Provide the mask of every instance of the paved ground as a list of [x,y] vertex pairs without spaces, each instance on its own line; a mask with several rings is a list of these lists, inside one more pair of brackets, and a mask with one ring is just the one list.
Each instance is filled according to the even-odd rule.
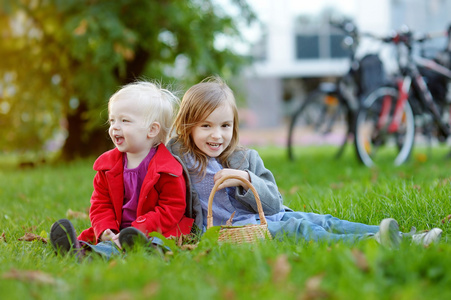
[[269,145],[284,146],[286,145],[287,133],[287,128],[281,126],[277,128],[259,129],[240,129],[240,143],[244,146],[265,146]]
[[[248,147],[255,146],[264,146],[273,145],[282,147],[286,147],[287,142],[288,126],[280,126],[276,128],[259,129],[243,128],[240,129],[240,143],[244,146]],[[296,145],[317,145],[326,144],[339,145],[342,143],[344,135],[341,132],[334,135],[319,136],[306,133],[296,138]],[[424,136],[417,134],[415,138],[415,146],[421,145],[426,146],[430,145],[428,141]],[[437,141],[433,141],[432,146],[440,145]],[[447,141],[451,147],[451,139]]]
[[[286,147],[287,143],[288,129],[288,125],[286,126],[280,126],[276,128],[256,129],[244,128],[240,129],[240,143],[244,146],[250,147],[251,146],[265,146],[272,145]],[[335,131],[332,133],[326,135],[316,134],[307,131],[301,134],[297,130],[297,134],[294,138],[295,145],[322,145],[327,144],[336,145],[340,145],[344,138],[344,132],[339,131]]]

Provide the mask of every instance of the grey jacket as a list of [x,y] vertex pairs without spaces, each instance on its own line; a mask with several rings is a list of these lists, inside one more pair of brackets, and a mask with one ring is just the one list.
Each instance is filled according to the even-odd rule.
[[[239,150],[234,152],[229,159],[230,168],[241,170],[248,172],[252,184],[258,192],[265,215],[272,215],[278,213],[284,208],[282,196],[279,192],[274,176],[269,170],[265,168],[264,164],[257,151],[250,149]],[[172,154],[182,162],[185,178],[187,185],[187,204],[191,206],[192,210],[192,215],[198,228],[202,228],[203,221],[202,210],[199,198],[196,191],[192,188],[191,181],[186,165],[181,159],[180,144],[176,143],[175,139],[171,139],[166,146]],[[236,189],[235,198],[248,208],[250,212],[258,213],[256,202],[251,190],[245,191],[241,186]]]

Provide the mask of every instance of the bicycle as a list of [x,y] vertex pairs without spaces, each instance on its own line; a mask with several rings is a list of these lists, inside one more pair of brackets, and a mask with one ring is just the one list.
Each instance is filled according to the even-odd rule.
[[[393,36],[382,39],[386,42],[395,44],[398,48],[403,47],[406,51],[406,64],[401,63],[402,58],[398,51],[398,63],[401,76],[396,79],[396,85],[388,84],[375,90],[365,98],[356,116],[354,144],[358,158],[365,165],[369,167],[388,161],[398,166],[407,161],[411,154],[415,139],[416,128],[431,128],[429,134],[433,134],[441,142],[446,141],[450,134],[450,101],[443,99],[434,98],[425,80],[425,76],[431,76],[428,72],[445,79],[443,88],[447,89],[447,83],[451,78],[451,70],[431,59],[413,57],[413,43],[422,43],[436,36],[429,34],[415,39],[411,31],[402,31]],[[447,34],[450,41],[451,27]]]
[[348,20],[337,23],[331,22],[332,26],[345,33],[344,43],[349,47],[349,55],[350,67],[346,74],[334,82],[323,82],[313,91],[308,94],[302,104],[291,116],[288,132],[287,147],[289,160],[294,160],[296,155],[296,145],[308,143],[308,140],[315,142],[328,142],[341,145],[335,156],[337,158],[341,156],[347,143],[354,135],[354,122],[359,103],[359,98],[364,94],[380,85],[383,81],[383,71],[382,62],[376,54],[369,54],[360,59],[355,56],[361,35],[353,22]]

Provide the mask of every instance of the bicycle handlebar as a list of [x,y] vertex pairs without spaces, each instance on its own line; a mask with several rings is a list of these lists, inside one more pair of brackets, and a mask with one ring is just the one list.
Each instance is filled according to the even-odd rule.
[[422,43],[429,40],[441,37],[445,37],[448,35],[446,31],[433,32],[420,35],[415,38],[413,32],[408,29],[406,30],[400,30],[394,33],[393,35],[379,38],[382,42],[389,43],[400,44],[402,43],[409,47],[411,47],[413,43],[417,42],[418,43]]
[[351,21],[346,19],[342,21],[336,21],[330,20],[329,23],[332,26],[338,29],[339,29],[349,35],[353,36],[357,36],[358,32],[357,26]]
[[422,43],[429,40],[441,37],[448,37],[451,41],[451,23],[445,31],[432,32],[420,35],[421,36],[414,37],[412,31],[407,27],[397,31],[395,33],[388,36],[382,37],[369,33],[359,33],[356,25],[350,20],[346,19],[341,21],[336,21],[330,20],[329,24],[334,27],[353,37],[361,36],[379,40],[385,43],[391,43],[398,44],[402,43],[409,47],[411,47],[414,42]]

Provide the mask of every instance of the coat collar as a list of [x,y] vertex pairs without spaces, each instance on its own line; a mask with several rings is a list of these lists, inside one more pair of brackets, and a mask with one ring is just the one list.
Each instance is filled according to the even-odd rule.
[[[163,173],[170,173],[174,175],[178,176],[182,175],[182,168],[181,164],[177,161],[163,144],[157,145],[157,150],[149,165],[151,165],[155,168],[156,172]],[[96,171],[112,171],[112,173],[122,173],[123,169],[123,153],[115,148],[108,151],[99,156],[99,158],[94,162],[93,169]]]

